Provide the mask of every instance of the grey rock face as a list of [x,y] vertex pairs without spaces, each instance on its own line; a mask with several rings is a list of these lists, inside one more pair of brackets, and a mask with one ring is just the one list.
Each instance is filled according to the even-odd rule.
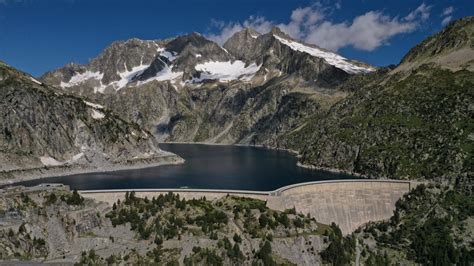
[[236,33],[224,43],[223,47],[238,59],[248,62],[253,60],[255,54],[254,47],[256,46],[258,38],[261,34],[254,30],[250,28],[245,29]]
[[313,56],[305,52],[295,50],[280,41],[277,37],[291,41],[295,41],[277,28],[273,28],[271,32],[263,35],[256,35],[252,29],[246,29],[237,33],[226,42],[224,46],[228,51],[239,59],[244,60],[248,63],[254,59],[258,64],[262,64],[262,69],[275,69],[284,73],[296,75],[310,81],[314,81],[320,86],[325,87],[337,85],[344,81],[350,75],[346,72],[326,62],[323,58]]
[[115,42],[110,46],[104,50],[102,54],[91,62],[91,71],[100,71],[104,73],[102,80],[103,84],[107,84],[110,82],[119,80],[120,78],[116,73],[130,71],[135,67],[141,65],[147,65],[151,64],[151,60],[157,55],[157,50],[159,47],[159,42],[153,41],[147,41],[136,39],[130,39],[132,40]]
[[194,77],[199,77],[198,71],[195,68],[196,64],[201,62],[216,61],[229,61],[234,60],[233,56],[228,53],[217,44],[205,38],[200,34],[196,33],[191,34],[179,37],[169,42],[166,46],[166,50],[177,54],[178,56],[174,63],[175,67],[172,70],[184,72],[182,80],[192,79]]
[[142,73],[152,62],[158,54],[158,50],[162,44],[161,42],[135,39],[131,39],[126,41],[118,41],[113,43],[108,47],[96,58],[86,65],[82,65],[70,64],[57,70],[46,73],[41,79],[47,80],[49,84],[66,88],[72,88],[87,93],[91,91],[95,92],[99,90],[103,92],[110,92],[114,91],[128,82],[133,80],[134,77]]
[[[193,33],[162,42],[133,40],[115,43],[89,65],[76,67],[82,67],[93,73],[100,71],[102,86],[106,85],[106,81],[124,80],[120,73],[134,69],[138,66],[144,66],[127,79],[120,90],[105,90],[101,94],[88,83],[84,82],[64,89],[89,98],[108,107],[126,119],[137,123],[154,133],[156,138],[162,141],[197,141],[231,143],[257,143],[274,144],[278,136],[297,126],[297,121],[303,117],[326,109],[330,104],[320,108],[321,103],[315,100],[312,94],[321,89],[326,98],[333,98],[332,90],[351,75],[330,63],[325,59],[291,47],[292,42],[309,50],[317,48],[298,43],[276,28],[269,33],[262,35],[249,28],[237,33],[227,41],[223,48],[197,33]],[[223,81],[217,79],[203,79],[206,70],[197,70],[195,66],[210,62],[226,64],[215,71],[223,71],[222,76],[236,76]],[[256,67],[256,72],[246,78],[232,72],[239,72],[238,64]],[[44,76],[43,80],[54,85],[61,85],[55,77],[55,71]],[[120,79],[113,73],[119,73]],[[58,73],[66,72],[59,69]]]
[[[239,78],[240,68],[233,64],[238,60],[243,61],[246,67],[254,64],[258,71],[249,77],[253,82],[264,77],[284,74],[295,75],[323,87],[329,87],[339,84],[349,76],[347,71],[317,55],[296,49],[281,41],[297,44],[305,49],[318,49],[324,53],[330,53],[319,48],[299,43],[275,28],[270,33],[262,35],[251,29],[246,29],[237,33],[226,42],[223,48],[198,33],[193,33],[162,41],[145,41],[137,39],[115,42],[96,58],[86,65],[79,65],[71,64],[59,69],[45,74],[42,79],[49,84],[61,87],[68,90],[73,90],[80,95],[88,95],[94,93],[112,93],[127,86],[132,86],[136,87],[154,80],[162,82],[172,82],[197,83],[209,82],[208,78],[203,78],[203,69],[196,69],[198,64],[213,62],[219,62],[228,64],[222,69],[212,69],[228,80],[243,80],[248,81],[249,78]],[[361,65],[361,64],[344,59],[345,64]]]
[[41,83],[35,80],[30,76],[1,63],[0,68],[2,79],[0,83],[0,122],[1,126],[0,137],[0,170],[10,170],[50,166],[71,165],[79,163],[96,165],[107,164],[129,159],[147,157],[160,154],[160,150],[155,145],[154,138],[137,125],[124,121],[116,115],[103,107],[64,93]]

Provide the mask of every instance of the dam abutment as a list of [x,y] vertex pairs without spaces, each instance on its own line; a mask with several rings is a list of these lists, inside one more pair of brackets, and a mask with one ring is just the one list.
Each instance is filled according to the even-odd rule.
[[297,211],[315,218],[319,222],[327,224],[335,222],[345,234],[351,233],[360,226],[368,222],[387,219],[392,216],[396,202],[416,184],[416,182],[395,180],[339,180],[308,182],[286,186],[272,191],[223,190],[205,189],[130,189],[108,190],[91,190],[79,191],[84,197],[106,202],[111,205],[119,199],[124,200],[126,191],[135,191],[136,197],[152,197],[171,192],[176,193],[187,199],[198,198],[216,199],[230,195],[255,198],[267,201],[267,207],[277,210],[282,210],[293,208]]

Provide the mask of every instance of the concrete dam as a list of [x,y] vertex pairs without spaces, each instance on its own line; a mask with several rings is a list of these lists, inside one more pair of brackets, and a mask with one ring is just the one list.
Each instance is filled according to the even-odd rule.
[[[138,197],[151,197],[170,192],[176,193],[187,199],[205,197],[210,200],[230,195],[254,198],[266,201],[269,208],[283,211],[283,210],[294,207],[299,213],[309,214],[319,222],[326,224],[334,222],[339,225],[344,234],[348,234],[367,222],[387,219],[392,216],[397,201],[414,186],[414,182],[393,180],[336,180],[332,181],[320,181],[296,184],[280,188],[276,190],[267,192],[259,191],[231,190],[191,189],[133,189]],[[80,192],[84,197],[106,202],[111,205],[119,199],[123,201],[126,192],[131,190],[89,190]]]

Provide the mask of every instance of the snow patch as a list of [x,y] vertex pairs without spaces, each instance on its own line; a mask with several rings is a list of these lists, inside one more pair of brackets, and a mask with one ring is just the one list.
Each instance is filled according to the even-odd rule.
[[222,50],[228,54],[230,54],[224,47],[220,46],[219,46]]
[[170,66],[166,65],[164,68],[153,77],[150,78],[144,81],[139,81],[137,84],[138,86],[144,84],[148,83],[152,81],[160,81],[173,80],[182,76],[183,74],[183,72],[173,72],[172,70],[172,66]]
[[313,47],[307,46],[298,42],[285,39],[275,35],[273,36],[280,41],[280,42],[294,50],[307,53],[313,56],[322,58],[326,60],[330,64],[345,71],[346,72],[351,74],[364,73],[375,71],[375,69],[370,67],[366,67],[358,66],[349,62],[347,59],[337,54],[330,52],[324,51],[320,49]]
[[67,82],[62,82],[61,80],[60,87],[65,88],[76,86],[81,84],[91,79],[97,80],[101,80],[103,78],[103,74],[99,72],[92,72],[88,70],[83,73],[77,73],[71,77],[71,79]]
[[71,160],[68,162],[74,162],[78,160],[84,156],[84,153],[82,152],[80,153],[79,153],[73,156]]
[[173,52],[166,51],[164,48],[161,47],[157,49],[157,52],[161,54],[159,55],[165,57],[171,62],[174,61],[176,59],[177,55],[177,53]]
[[83,100],[84,103],[89,106],[97,109],[102,109],[105,108],[101,105],[93,103]]
[[260,68],[261,65],[258,66],[254,63],[246,67],[243,61],[238,60],[233,62],[229,61],[221,62],[212,61],[196,65],[195,68],[198,71],[202,71],[200,79],[194,79],[193,81],[211,80],[228,81],[239,79],[246,80],[250,80]]
[[63,163],[58,161],[55,159],[51,157],[47,156],[41,156],[40,159],[41,163],[46,166],[58,166],[63,165]]
[[93,109],[92,112],[91,117],[92,115],[92,118],[99,120],[104,118],[105,116],[105,114],[97,110]]
[[117,81],[110,83],[115,89],[115,90],[119,90],[124,87],[130,82],[131,82],[133,78],[139,75],[145,71],[150,65],[142,64],[132,68],[130,71],[126,70],[125,72],[121,72],[117,73],[120,77],[121,79]]
[[42,85],[42,83],[32,77],[30,77],[31,80],[36,83],[40,85]]

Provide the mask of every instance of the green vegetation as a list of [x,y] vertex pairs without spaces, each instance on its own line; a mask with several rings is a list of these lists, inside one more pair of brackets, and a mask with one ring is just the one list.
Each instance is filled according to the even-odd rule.
[[197,226],[203,234],[210,234],[215,230],[219,229],[228,222],[228,216],[223,212],[216,209],[208,202],[204,200],[190,200],[180,199],[179,195],[171,193],[154,197],[150,200],[146,198],[142,199],[136,198],[134,192],[126,193],[125,200],[121,203],[117,203],[111,212],[106,215],[112,222],[113,226],[130,223],[132,231],[136,231],[141,239],[145,239],[154,238],[155,243],[161,243],[165,238],[166,240],[176,238],[187,231],[192,229],[194,233]]
[[190,257],[186,257],[184,260],[184,264],[188,266],[199,264],[218,266],[224,265],[223,263],[223,259],[219,256],[218,256],[214,250],[211,250],[207,248],[203,249],[198,249],[194,250],[194,254]]
[[[294,208],[281,212],[268,209],[265,201],[254,199],[229,196],[211,202],[204,198],[187,200],[176,194],[169,193],[150,199],[136,197],[134,192],[125,194],[125,201],[113,204],[112,211],[106,214],[114,226],[129,224],[131,229],[136,233],[138,238],[151,240],[158,247],[152,252],[147,254],[147,258],[157,261],[164,256],[161,248],[164,241],[173,239],[178,240],[191,235],[196,236],[206,236],[211,240],[215,241],[213,245],[203,248],[197,246],[193,248],[193,254],[184,259],[186,265],[200,264],[221,265],[227,261],[238,264],[253,258],[247,256],[242,252],[241,245],[250,237],[262,239],[262,246],[259,251],[254,254],[254,259],[269,265],[275,264],[271,255],[271,246],[269,247],[274,235],[278,237],[291,237],[299,234],[303,235],[316,234],[318,227],[315,220],[297,213]],[[243,232],[230,231],[229,223],[235,224],[238,228],[242,228]],[[232,236],[231,240],[226,236]]]
[[272,255],[272,249],[271,244],[269,241],[265,241],[260,249],[257,253],[256,257],[262,262],[263,262],[263,265],[276,265],[276,263],[273,258]]
[[[316,113],[299,121],[299,126],[278,139],[277,145],[300,151],[303,163],[317,166],[340,169],[358,173],[377,178],[381,176],[398,179],[445,179],[472,192],[472,183],[466,175],[474,163],[473,157],[474,145],[472,138],[474,131],[474,121],[470,106],[474,99],[474,74],[467,70],[453,71],[430,65],[424,65],[406,73],[388,74],[385,69],[369,75],[356,76],[348,80],[341,88],[352,93],[324,113]],[[469,22],[472,28],[472,17]]]
[[38,258],[42,258],[46,257],[49,251],[45,239],[38,237],[32,237],[26,228],[26,224],[24,223],[19,226],[17,233],[11,228],[8,230],[0,230],[0,239],[3,240],[0,246],[0,260],[10,260],[14,258],[18,259],[27,260]]
[[[61,195],[61,200],[65,202],[69,205],[83,205],[84,201],[84,198],[76,191],[78,190],[73,190],[73,192],[74,193],[70,194]],[[51,196],[51,194],[47,200],[54,200],[55,202],[55,196]]]
[[83,251],[81,254],[81,256],[79,262],[74,265],[102,265],[104,264],[104,260],[99,256],[96,254],[94,250],[90,250],[87,252],[88,251]]
[[[387,265],[392,262],[409,263],[419,263],[425,265],[468,265],[474,261],[473,238],[474,229],[471,224],[474,213],[474,198],[448,187],[422,184],[398,201],[393,216],[387,221],[371,223],[357,231],[352,235],[344,238],[338,237],[339,233],[332,238],[329,247],[320,254],[327,261],[337,265],[336,261],[348,254],[347,258],[353,260],[355,244],[346,245],[343,243],[353,243],[357,238],[361,252],[361,261],[366,261],[366,265]],[[340,262],[345,265],[346,260]],[[376,242],[375,246],[369,243]]]
[[329,263],[333,265],[348,265],[353,260],[355,249],[355,239],[351,237],[343,237],[342,232],[336,224],[332,223],[330,227],[332,229],[325,234],[328,235],[329,241],[330,243],[327,248],[320,253],[321,257],[325,263]]

